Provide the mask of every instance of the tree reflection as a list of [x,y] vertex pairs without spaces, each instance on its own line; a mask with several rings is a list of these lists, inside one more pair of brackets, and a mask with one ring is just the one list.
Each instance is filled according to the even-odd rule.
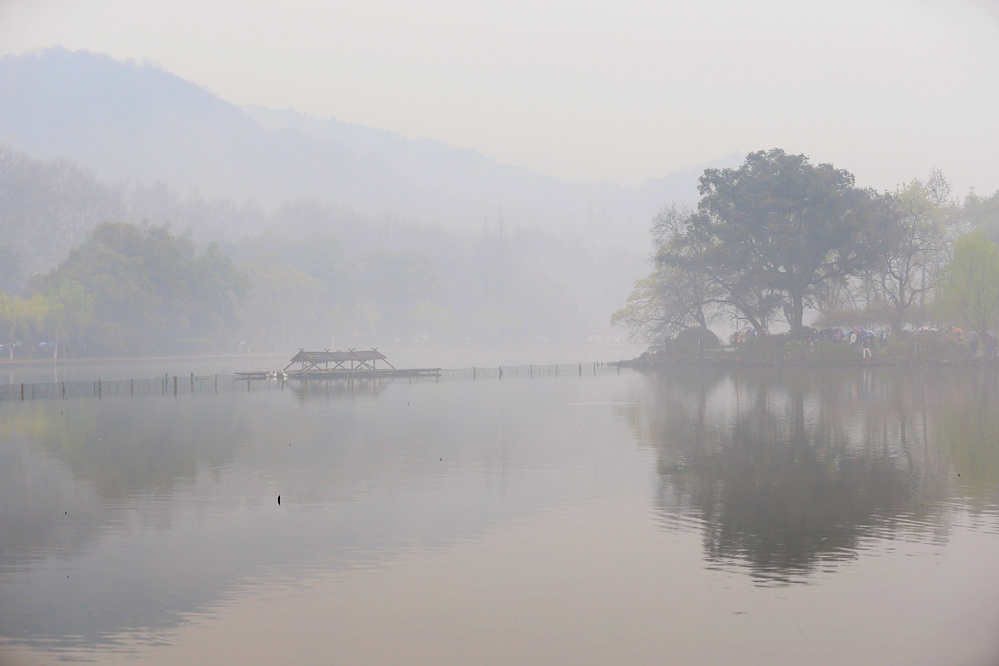
[[945,377],[903,372],[829,372],[747,370],[731,374],[689,371],[685,374],[649,375],[645,391],[650,396],[626,415],[644,441],[657,449],[661,483],[657,501],[665,520],[695,519],[703,531],[706,556],[713,566],[745,565],[764,581],[796,581],[825,562],[854,557],[874,537],[936,540],[946,538],[950,506],[946,501],[957,492],[977,495],[984,502],[994,502],[999,486],[999,420],[995,408],[995,374]]
[[[157,497],[168,497],[179,487],[193,482],[200,469],[215,472],[232,461],[238,444],[246,435],[248,426],[230,411],[198,401],[155,398],[80,399],[60,401],[41,400],[5,404],[0,425],[0,535],[0,570],[23,566],[55,550],[73,554],[83,552],[109,525],[120,519],[128,507],[141,507]],[[138,511],[139,521],[156,521],[155,528],[168,527],[169,514]]]
[[976,510],[999,505],[999,410],[997,406],[999,391],[999,373],[993,371],[968,374],[953,386],[946,396],[937,395],[943,391],[935,390],[930,400],[939,405],[939,414],[935,422],[935,432],[940,446],[945,452],[951,467],[951,475],[967,505]]

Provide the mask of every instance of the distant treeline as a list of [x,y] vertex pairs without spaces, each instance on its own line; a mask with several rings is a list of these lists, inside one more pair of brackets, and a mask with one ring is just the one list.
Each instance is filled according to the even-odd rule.
[[0,337],[10,355],[55,355],[52,345],[62,345],[60,355],[149,355],[252,351],[286,351],[297,346],[391,345],[416,346],[535,342],[541,329],[554,341],[574,338],[580,329],[577,307],[562,284],[536,276],[527,281],[512,269],[504,285],[492,285],[505,290],[510,303],[503,309],[482,304],[478,309],[459,309],[463,298],[476,303],[482,282],[447,283],[447,264],[415,251],[369,250],[353,260],[347,259],[339,242],[323,235],[298,242],[270,235],[222,246],[214,242],[199,252],[193,241],[162,226],[102,223],[52,271],[31,277],[21,295],[0,293]]
[[926,181],[914,180],[886,193],[856,186],[852,173],[777,149],[750,154],[740,168],[706,170],[700,180],[700,200],[696,209],[673,206],[663,209],[652,223],[655,271],[638,282],[625,307],[614,314],[613,321],[626,325],[634,338],[661,350],[687,331],[735,322],[764,334],[775,320],[785,320],[793,337],[808,335],[806,322],[816,312],[815,325],[868,325],[902,332],[904,324],[948,324],[969,328],[983,338],[999,321],[999,190],[986,198],[971,192],[962,200],[956,198],[943,174],[935,170]]
[[22,343],[15,353],[51,354],[47,343],[60,342],[60,354],[103,355],[283,350],[306,346],[436,346],[579,341],[587,336],[607,334],[606,316],[641,268],[636,257],[625,250],[594,248],[577,239],[504,226],[501,209],[459,231],[390,215],[370,216],[334,203],[312,200],[290,201],[268,212],[252,202],[202,198],[195,192],[185,197],[163,184],[106,183],[69,160],[39,161],[0,145],[0,344]]

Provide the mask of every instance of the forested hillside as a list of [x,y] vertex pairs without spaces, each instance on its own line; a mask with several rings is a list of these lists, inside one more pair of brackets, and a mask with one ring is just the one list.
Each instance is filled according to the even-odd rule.
[[[608,335],[607,315],[643,268],[640,255],[617,248],[599,248],[577,239],[512,227],[497,213],[466,232],[387,214],[372,216],[343,205],[310,199],[286,202],[269,211],[250,201],[185,195],[163,184],[109,183],[69,160],[38,160],[0,146],[0,290],[0,344],[22,341],[24,349],[65,336],[63,352],[111,355],[235,350],[239,347],[283,351],[305,345],[328,346],[336,335],[338,344],[428,346],[557,343]],[[176,282],[181,275],[196,276],[212,285],[226,284],[220,301],[192,299],[197,287]],[[77,312],[67,324],[61,312]]]

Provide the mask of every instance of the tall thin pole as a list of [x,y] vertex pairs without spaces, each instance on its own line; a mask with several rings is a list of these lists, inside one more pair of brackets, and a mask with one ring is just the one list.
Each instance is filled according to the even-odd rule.
[[483,263],[484,297],[485,307],[489,307],[490,296],[489,283],[489,248],[488,217],[484,213],[483,242]]
[[501,314],[505,316],[505,285],[504,262],[504,226],[501,206],[499,212],[499,259],[500,281],[500,306]]

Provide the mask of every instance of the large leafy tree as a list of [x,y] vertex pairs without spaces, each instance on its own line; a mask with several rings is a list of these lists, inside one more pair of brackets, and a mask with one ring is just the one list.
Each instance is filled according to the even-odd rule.
[[700,256],[701,269],[725,292],[727,301],[758,328],[778,298],[793,333],[802,330],[804,310],[829,282],[860,273],[876,259],[876,248],[870,237],[872,221],[878,213],[877,196],[871,191],[855,187],[853,174],[828,164],[813,165],[805,155],[791,155],[779,149],[750,153],[738,169],[707,169],[700,180],[698,213],[691,217],[687,234],[704,249]]
[[103,223],[53,271],[35,281],[32,287],[40,292],[59,289],[66,279],[79,285],[93,300],[94,324],[88,327],[86,342],[89,352],[101,354],[147,354],[191,351],[195,340],[209,339],[216,343],[224,342],[233,335],[238,325],[236,307],[248,289],[248,279],[213,245],[199,255],[191,239],[171,234],[166,226],[140,226],[121,223]]

